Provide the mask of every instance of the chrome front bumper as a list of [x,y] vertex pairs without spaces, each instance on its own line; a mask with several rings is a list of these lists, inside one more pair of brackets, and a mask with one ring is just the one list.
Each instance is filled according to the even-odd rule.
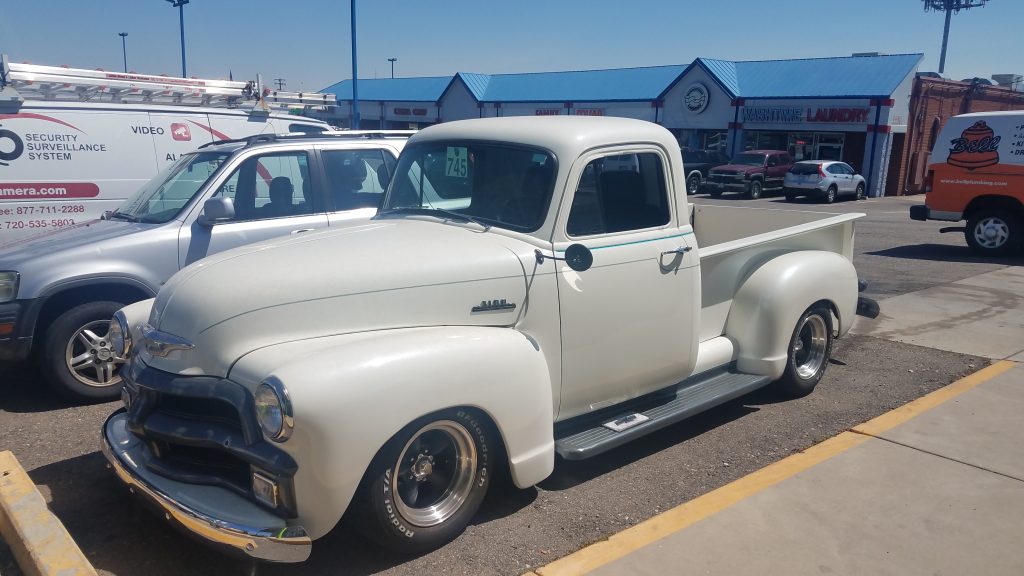
[[[303,527],[289,526],[281,519],[263,510],[254,504],[220,487],[186,484],[158,476],[146,469],[145,462],[149,457],[147,447],[126,429],[126,413],[122,410],[111,415],[102,428],[101,449],[109,464],[120,480],[126,484],[131,492],[142,497],[160,510],[165,518],[186,532],[215,546],[238,552],[255,559],[273,562],[302,562],[309,558],[312,542]],[[200,504],[209,502],[209,508],[217,507],[219,514],[199,512]]]

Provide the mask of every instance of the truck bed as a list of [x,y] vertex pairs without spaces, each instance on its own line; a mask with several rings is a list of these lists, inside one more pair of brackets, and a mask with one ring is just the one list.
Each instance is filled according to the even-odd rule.
[[854,220],[865,215],[861,213],[840,214],[806,211],[706,205],[693,205],[691,220],[700,250],[702,295],[701,327],[698,341],[703,342],[722,335],[732,302],[731,297],[749,274],[767,260],[784,253],[800,250],[823,250],[838,253],[849,259],[853,257]]

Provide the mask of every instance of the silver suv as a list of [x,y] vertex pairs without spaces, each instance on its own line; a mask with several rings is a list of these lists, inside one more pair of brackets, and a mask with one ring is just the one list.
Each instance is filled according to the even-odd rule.
[[116,398],[120,392],[119,364],[107,336],[111,315],[124,305],[154,296],[162,284],[180,269],[210,254],[276,236],[304,233],[374,216],[399,155],[411,131],[353,131],[316,134],[263,135],[208,144],[182,157],[114,211],[99,219],[24,241],[0,252],[0,361],[23,361],[35,350],[46,380],[58,391],[73,400],[88,401]]
[[837,161],[815,160],[796,162],[785,175],[783,185],[786,201],[792,201],[801,196],[819,199],[827,203],[832,203],[841,195],[852,196],[859,200],[864,198],[866,185],[865,179],[847,164]]

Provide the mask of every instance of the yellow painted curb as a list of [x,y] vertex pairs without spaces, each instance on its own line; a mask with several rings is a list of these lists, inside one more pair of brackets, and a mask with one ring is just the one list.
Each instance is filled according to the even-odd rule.
[[1004,360],[995,363],[987,367],[909,403],[852,428],[853,432],[875,436],[887,431],[976,387],[984,382],[1002,374],[1014,367],[1017,363]]
[[1001,361],[963,378],[947,386],[860,425],[809,448],[763,468],[735,481],[647,520],[540,568],[523,576],[574,576],[586,573],[625,556],[658,540],[681,530],[765,489],[869,440],[875,435],[888,430],[967,391],[1013,368],[1017,364],[1007,361]]
[[59,520],[49,511],[43,498],[24,470],[10,451],[1,451],[0,456],[0,533],[11,550],[21,570],[28,576],[96,576],[96,572]]

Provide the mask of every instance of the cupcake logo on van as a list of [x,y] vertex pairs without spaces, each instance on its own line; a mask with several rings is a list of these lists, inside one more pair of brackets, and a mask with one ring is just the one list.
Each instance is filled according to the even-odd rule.
[[983,121],[978,121],[963,131],[960,137],[952,140],[947,163],[951,165],[969,169],[975,169],[990,166],[999,163],[998,146],[1002,137],[995,135],[993,130]]

